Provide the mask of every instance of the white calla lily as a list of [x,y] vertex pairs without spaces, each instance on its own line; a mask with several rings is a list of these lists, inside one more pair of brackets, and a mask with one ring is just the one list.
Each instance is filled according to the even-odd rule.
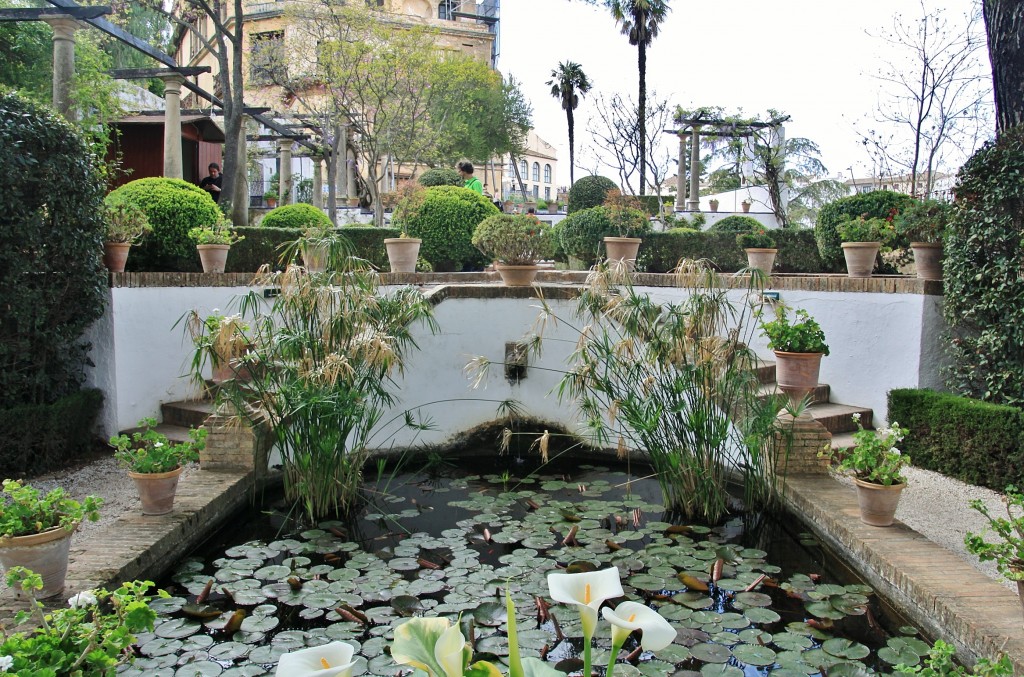
[[331,643],[283,654],[280,658],[275,673],[276,677],[350,677],[352,669],[355,663],[353,659],[354,650],[352,646],[343,642],[331,642]]
[[597,571],[571,574],[552,573],[547,576],[550,595],[554,601],[576,605],[580,613],[585,638],[592,637],[596,626],[598,609],[605,600],[624,595],[620,580],[619,570],[614,567]]
[[628,601],[619,604],[614,610],[607,608],[602,609],[602,616],[612,624],[612,641],[614,646],[621,646],[630,633],[638,629],[642,630],[641,647],[647,651],[658,651],[670,645],[674,640],[677,633],[669,623],[654,610],[641,603]]
[[443,632],[434,647],[434,655],[438,665],[443,669],[446,677],[463,677],[465,658],[466,639],[458,624],[454,624]]

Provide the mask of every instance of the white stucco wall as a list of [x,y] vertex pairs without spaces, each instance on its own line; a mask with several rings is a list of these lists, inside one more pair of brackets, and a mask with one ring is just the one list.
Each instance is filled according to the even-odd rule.
[[[505,298],[447,298],[434,308],[439,332],[433,335],[423,326],[414,332],[421,349],[410,356],[404,376],[398,377],[398,401],[394,411],[420,407],[423,414],[433,420],[437,431],[416,434],[417,443],[442,443],[455,434],[496,419],[499,401],[516,399],[528,415],[573,429],[579,424],[574,409],[553,394],[577,337],[572,324],[548,325],[544,352],[539,362],[531,361],[528,377],[517,385],[507,382],[502,365],[494,365],[483,387],[473,391],[463,368],[475,354],[500,363],[504,358],[505,343],[519,340],[532,330],[539,315],[538,300]],[[886,421],[886,393],[897,387],[941,387],[941,297],[909,294],[797,291],[781,291],[781,300],[789,306],[807,309],[823,327],[832,353],[822,361],[821,382],[831,384],[832,401],[873,408],[878,422]],[[159,404],[194,396],[186,376],[192,348],[182,327],[172,328],[176,321],[194,307],[203,315],[215,308],[228,313],[237,298],[248,290],[244,287],[112,288],[109,310],[91,331],[93,368],[88,383],[105,391],[106,399],[101,421],[103,436],[131,426],[144,416],[159,416]],[[660,300],[678,300],[683,291],[666,287],[640,288]],[[570,318],[575,302],[551,300],[550,305],[561,317]],[[773,359],[764,339],[756,333],[750,345],[761,357]],[[404,430],[395,437],[395,445],[410,443],[413,433]],[[737,302],[743,292],[729,292]]]

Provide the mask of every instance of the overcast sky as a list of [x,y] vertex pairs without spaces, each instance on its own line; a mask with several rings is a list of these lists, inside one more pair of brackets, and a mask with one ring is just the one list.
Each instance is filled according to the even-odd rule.
[[[775,108],[793,117],[786,127],[787,137],[806,137],[820,144],[824,163],[831,173],[849,175],[851,165],[857,175],[871,174],[867,158],[854,127],[877,105],[883,85],[872,73],[880,72],[881,60],[898,58],[882,41],[871,36],[891,27],[896,13],[915,18],[921,15],[921,0],[777,0],[769,3],[762,0],[670,0],[671,13],[648,53],[648,90],[684,107],[719,106],[753,115]],[[568,0],[506,0],[502,3],[500,71],[515,76],[533,106],[535,128],[540,136],[559,148],[559,185],[569,184],[567,123],[565,115],[545,84],[560,61],[579,62],[595,87],[576,111],[577,167],[589,174],[595,163],[580,155],[579,147],[590,142],[585,130],[592,113],[590,103],[597,92],[637,95],[637,51],[618,30],[606,9]],[[973,0],[924,0],[928,7],[945,7],[950,21],[969,11]]]

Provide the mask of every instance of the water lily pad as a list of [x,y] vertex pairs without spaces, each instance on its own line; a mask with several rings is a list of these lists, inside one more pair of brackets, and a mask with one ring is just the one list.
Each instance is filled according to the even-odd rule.
[[769,607],[772,603],[772,598],[767,594],[755,592],[741,592],[736,594],[734,600],[737,606],[748,607]]
[[771,609],[756,607],[745,609],[743,613],[752,623],[767,624],[775,623],[780,620],[781,616],[776,612]]
[[835,638],[824,641],[821,648],[826,652],[839,658],[858,660],[864,658],[869,655],[870,651],[867,646],[844,638]]
[[769,648],[758,644],[743,644],[732,648],[733,655],[739,660],[746,664],[761,667],[771,665],[775,662],[776,656],[776,652]]
[[772,643],[780,649],[791,651],[800,651],[813,647],[813,642],[809,637],[789,632],[776,634],[773,636]]
[[263,632],[269,632],[275,629],[279,625],[280,621],[276,616],[269,616],[253,614],[245,618],[242,622],[240,628],[244,632],[250,633]]
[[239,658],[245,656],[251,651],[252,647],[242,643],[234,642],[224,642],[211,648],[209,652],[210,657],[217,661],[224,662],[232,662]]
[[154,630],[155,634],[159,637],[173,639],[179,639],[187,637],[196,633],[202,629],[202,625],[198,621],[187,619],[170,619],[156,626]]
[[702,666],[700,673],[701,677],[743,677],[744,673],[741,669],[729,665],[709,664]]
[[473,614],[473,618],[479,625],[491,627],[499,626],[506,621],[506,609],[504,603],[486,602],[476,608]]
[[156,638],[141,645],[140,650],[143,655],[153,657],[163,656],[173,654],[182,649],[183,643],[180,639]]
[[689,650],[693,657],[705,663],[726,663],[732,655],[732,653],[729,648],[718,644],[704,643],[689,647]]
[[211,661],[197,661],[181,667],[175,673],[175,677],[218,677],[223,671],[223,667],[218,663]]
[[391,607],[401,616],[407,617],[412,616],[423,609],[423,605],[417,597],[409,595],[401,595],[394,597],[391,601]]

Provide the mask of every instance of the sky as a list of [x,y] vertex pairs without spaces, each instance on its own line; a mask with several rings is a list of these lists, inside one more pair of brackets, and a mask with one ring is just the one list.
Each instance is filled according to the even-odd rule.
[[[970,10],[973,0],[776,0],[772,3],[761,0],[669,0],[670,13],[648,53],[648,91],[686,108],[720,106],[749,115],[764,114],[770,107],[792,116],[786,127],[786,137],[805,137],[820,145],[822,160],[832,175],[870,175],[870,162],[854,127],[869,129],[863,120],[879,103],[884,85],[876,76],[885,60],[898,60],[898,55],[875,36],[892,27],[896,13],[912,18],[920,17],[922,1],[929,9],[942,7],[951,21]],[[595,162],[581,157],[580,146],[590,143],[586,130],[595,94],[637,94],[637,50],[622,36],[607,10],[575,0],[503,0],[501,10],[501,51],[497,65],[502,74],[515,76],[533,108],[534,126],[540,137],[559,148],[558,185],[569,185],[567,117],[545,83],[561,61],[571,60],[580,64],[594,86],[576,111],[577,176],[591,172]],[[600,172],[614,179],[611,169]]]

